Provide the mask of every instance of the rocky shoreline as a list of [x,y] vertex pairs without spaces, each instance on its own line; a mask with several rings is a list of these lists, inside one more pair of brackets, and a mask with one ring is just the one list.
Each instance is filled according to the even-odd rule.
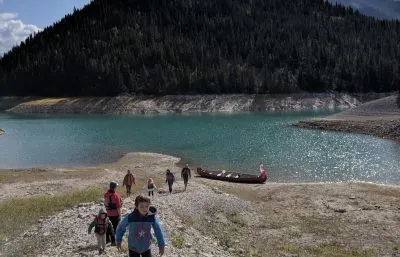
[[391,120],[320,120],[300,121],[294,125],[300,128],[313,129],[327,130],[341,132],[354,133],[370,135],[384,139],[392,140],[400,143],[400,119],[395,119]]
[[368,102],[322,119],[316,119],[301,121],[293,125],[301,128],[329,130],[335,131],[357,133],[370,135],[399,142],[400,142],[400,108],[397,95],[394,95]]
[[357,106],[365,100],[378,98],[380,94],[373,94],[356,96],[352,96],[347,94],[331,93],[323,93],[319,94],[301,94],[279,95],[247,95],[243,94],[237,95],[177,95],[155,96],[130,96],[104,97],[54,98],[34,98],[30,97],[20,98],[6,98],[0,99],[0,106],[3,105],[7,112],[16,113],[86,113],[109,114],[164,113],[207,112],[246,112],[269,111],[302,110],[331,109],[345,109]]
[[[125,196],[121,187],[124,204],[123,213],[127,213],[133,206],[133,198],[139,193],[144,193],[143,185],[148,177],[154,177],[159,190],[152,201],[158,209],[160,221],[169,243],[165,256],[172,257],[252,256],[257,257],[318,256],[344,256],[363,257],[400,256],[399,234],[400,226],[398,211],[400,207],[400,188],[395,186],[386,186],[358,183],[274,183],[251,185],[236,184],[198,178],[193,172],[187,192],[183,192],[183,183],[178,175],[173,194],[169,196],[163,186],[164,171],[167,167],[179,175],[180,168],[175,166],[181,159],[170,156],[148,153],[129,153],[118,162],[85,168],[47,168],[48,176],[26,182],[16,179],[13,183],[0,182],[0,187],[4,193],[0,199],[0,203],[6,199],[73,191],[82,187],[99,186],[106,188],[110,180],[122,180],[127,168],[131,168],[137,176],[137,185],[133,189],[135,195],[131,198]],[[98,256],[94,235],[87,235],[87,227],[93,216],[102,204],[101,200],[93,202],[82,203],[48,217],[43,217],[16,237],[0,240],[0,256],[39,256],[43,257],[58,256],[72,257],[85,256]],[[110,246],[102,256],[126,256],[126,251],[118,252],[116,248]],[[89,169],[96,178],[74,175],[77,170]],[[71,176],[60,180],[60,173]]]

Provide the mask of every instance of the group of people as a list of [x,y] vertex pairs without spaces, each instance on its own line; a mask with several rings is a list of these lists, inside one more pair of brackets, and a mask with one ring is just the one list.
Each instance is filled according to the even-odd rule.
[[[136,179],[134,175],[132,174],[130,170],[128,170],[123,180],[123,184],[126,188],[126,192],[127,196],[131,195],[132,186],[137,184],[136,183]],[[191,171],[188,164],[186,164],[184,168],[183,168],[181,172],[181,176],[184,182],[184,191],[186,191],[189,179],[191,178]],[[168,190],[171,195],[173,189],[173,185],[175,181],[175,176],[168,168],[166,171],[166,178],[165,182],[168,186]],[[147,182],[147,188],[148,196],[154,196],[154,192],[157,188],[157,187],[152,178],[149,178]]]
[[[151,205],[151,200],[150,196],[154,196],[154,192],[157,188],[152,178],[147,180],[147,186],[148,196],[140,194],[135,198],[135,209],[121,219],[122,200],[119,194],[116,190],[118,183],[114,181],[110,182],[109,188],[104,195],[104,203],[105,209],[101,208],[89,226],[88,231],[90,235],[93,228],[97,239],[99,254],[105,253],[106,244],[110,242],[112,246],[117,246],[120,251],[123,235],[128,227],[128,239],[129,257],[152,257],[150,247],[153,237],[150,231],[152,227],[156,238],[160,256],[164,255],[165,241],[163,231],[156,217],[157,209]],[[131,195],[132,186],[136,184],[136,179],[129,169],[123,180],[123,185],[126,189],[126,193],[128,197]],[[184,182],[185,191],[192,174],[187,163],[181,172],[181,176]],[[170,195],[172,192],[172,187],[175,180],[174,174],[167,168],[166,175],[166,182],[168,185]]]

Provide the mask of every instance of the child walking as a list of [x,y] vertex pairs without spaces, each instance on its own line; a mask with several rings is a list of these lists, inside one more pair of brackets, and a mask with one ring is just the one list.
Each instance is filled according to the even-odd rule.
[[111,231],[114,231],[113,226],[107,215],[107,212],[102,208],[101,208],[98,215],[96,215],[94,219],[89,226],[88,230],[88,234],[91,234],[92,227],[96,227],[94,231],[97,239],[97,243],[99,251],[99,254],[105,252],[106,244],[106,232],[108,228],[110,232]]
[[173,184],[175,180],[175,177],[173,173],[168,169],[167,168],[166,175],[166,181],[165,181],[168,185],[169,190],[169,194],[172,194],[172,190]]
[[159,256],[162,256],[166,245],[162,229],[156,217],[157,209],[154,207],[150,207],[151,200],[148,196],[138,195],[135,200],[135,207],[134,211],[124,217],[117,229],[116,234],[117,247],[120,251],[122,239],[127,227],[129,232],[128,239],[129,257],[152,257],[150,246],[152,238],[151,232],[151,228],[153,228],[158,244],[159,252]]
[[158,189],[157,188],[152,178],[150,178],[149,180],[148,178],[147,189],[149,198],[150,196],[154,196],[154,190]]

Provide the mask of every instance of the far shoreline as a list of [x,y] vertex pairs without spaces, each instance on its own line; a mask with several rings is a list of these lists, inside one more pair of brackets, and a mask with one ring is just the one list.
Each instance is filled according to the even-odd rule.
[[398,95],[393,95],[365,103],[353,108],[328,116],[324,118],[299,121],[299,122],[293,125],[300,128],[336,131],[352,133],[364,134],[384,139],[391,140],[396,143],[400,143],[400,109]]
[[383,97],[389,95],[389,93],[380,93],[356,94],[352,95],[344,93],[308,93],[286,94],[236,94],[214,95],[166,95],[162,96],[142,95],[138,95],[132,96],[128,95],[113,97],[0,97],[0,110],[10,113],[33,114],[38,114],[42,113],[49,114],[137,114],[160,113],[187,113],[218,112],[264,112],[287,111],[315,110],[326,109],[348,109],[359,105],[364,102]]

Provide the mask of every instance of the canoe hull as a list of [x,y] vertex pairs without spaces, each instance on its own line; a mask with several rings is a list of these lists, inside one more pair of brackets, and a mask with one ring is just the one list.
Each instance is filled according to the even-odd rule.
[[221,171],[213,171],[205,170],[199,167],[198,169],[197,167],[197,172],[201,177],[218,180],[231,182],[238,183],[243,183],[260,184],[265,183],[267,180],[267,176],[263,177],[255,175],[246,174],[238,173],[233,173]]

